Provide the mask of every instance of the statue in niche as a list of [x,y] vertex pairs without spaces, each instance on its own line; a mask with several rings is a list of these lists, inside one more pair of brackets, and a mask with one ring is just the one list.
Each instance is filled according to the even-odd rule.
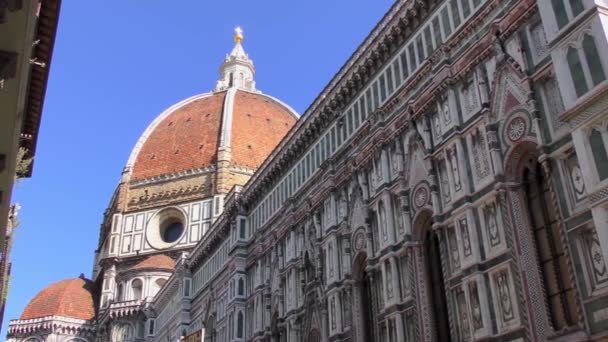
[[321,223],[321,215],[318,211],[313,213],[313,224],[315,232],[315,234],[314,238],[316,239],[316,233],[321,231],[322,228]]
[[394,145],[393,149],[392,158],[392,166],[393,170],[395,173],[399,172],[403,163],[403,153],[402,148],[398,140]]
[[339,195],[338,200],[338,210],[339,220],[341,221],[346,219],[347,213],[347,205],[346,194],[343,192]]
[[369,191],[366,172],[363,170],[359,170],[357,173],[357,178],[363,199],[368,199],[369,197]]
[[450,158],[453,176],[455,189],[458,191],[461,187],[461,183],[460,178],[458,164],[458,159],[457,155],[456,150],[452,150],[450,154]]
[[449,109],[449,102],[447,97],[445,97],[441,99],[440,108],[440,110],[446,124],[450,123],[451,121],[451,119]]
[[440,118],[439,114],[437,114],[433,116],[433,120],[435,129],[435,135],[437,136],[441,136],[442,132],[441,129],[441,125]]
[[431,148],[430,143],[429,129],[428,124],[426,118],[422,118],[422,119],[415,121],[416,126],[416,130],[420,139],[423,143],[424,148],[428,150]]

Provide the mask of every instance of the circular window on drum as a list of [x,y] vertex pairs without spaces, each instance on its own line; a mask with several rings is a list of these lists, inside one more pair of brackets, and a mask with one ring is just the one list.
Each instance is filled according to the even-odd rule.
[[177,241],[181,236],[183,232],[184,228],[183,223],[179,221],[175,221],[171,222],[166,222],[162,228],[161,226],[161,237],[164,242],[169,243],[173,243]]
[[156,249],[165,249],[171,247],[179,242],[185,233],[186,219],[184,213],[178,208],[173,207],[161,210],[149,220],[146,230],[146,238],[149,245]]

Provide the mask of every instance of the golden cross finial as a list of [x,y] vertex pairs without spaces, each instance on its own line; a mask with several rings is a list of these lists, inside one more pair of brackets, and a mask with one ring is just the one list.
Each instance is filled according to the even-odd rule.
[[235,34],[234,39],[236,43],[241,43],[243,39],[243,29],[242,31],[241,27],[236,27],[235,30]]

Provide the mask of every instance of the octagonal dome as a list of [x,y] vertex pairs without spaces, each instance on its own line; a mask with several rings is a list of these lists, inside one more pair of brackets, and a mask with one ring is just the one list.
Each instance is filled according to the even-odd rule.
[[131,180],[138,180],[200,168],[212,166],[217,162],[218,149],[223,147],[230,150],[232,164],[256,169],[272,151],[297,120],[297,115],[289,106],[274,98],[258,92],[233,88],[227,90],[193,96],[171,107],[154,120],[141,137],[132,153],[127,166],[131,169]]

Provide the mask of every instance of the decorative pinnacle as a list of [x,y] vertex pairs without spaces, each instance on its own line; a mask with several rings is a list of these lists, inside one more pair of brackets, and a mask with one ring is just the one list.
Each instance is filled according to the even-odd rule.
[[234,31],[235,31],[235,34],[234,39],[236,43],[241,43],[243,40],[243,30],[240,28],[242,27],[236,27]]

